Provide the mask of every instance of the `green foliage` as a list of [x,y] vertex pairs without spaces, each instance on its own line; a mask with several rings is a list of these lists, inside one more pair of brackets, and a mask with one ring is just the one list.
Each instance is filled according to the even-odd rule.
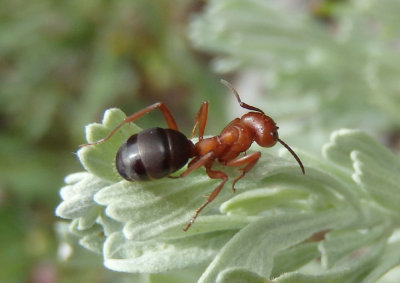
[[[398,77],[400,72],[400,59],[397,45],[399,34],[400,19],[398,15],[400,4],[395,0],[349,1],[333,9],[334,22],[328,25],[321,24],[307,11],[287,7],[278,1],[247,0],[211,0],[205,11],[196,17],[192,23],[189,35],[194,45],[198,48],[216,54],[213,66],[219,72],[251,70],[253,75],[259,78],[258,83],[269,96],[262,102],[275,119],[290,120],[291,125],[287,133],[293,135],[292,140],[310,149],[317,147],[328,138],[330,132],[340,127],[361,128],[374,134],[379,134],[387,130],[396,129],[400,124],[400,106]],[[304,131],[311,135],[303,135]]]
[[[221,194],[203,211],[188,232],[181,231],[196,209],[204,200],[204,194],[211,192],[217,182],[209,179],[203,170],[197,170],[183,179],[165,179],[149,182],[129,182],[122,180],[115,172],[114,165],[107,156],[114,156],[125,136],[139,129],[127,124],[118,135],[102,144],[82,148],[77,153],[87,172],[74,173],[66,178],[66,186],[60,190],[63,200],[56,210],[57,216],[71,220],[69,230],[78,237],[81,244],[88,249],[102,254],[105,266],[112,270],[134,273],[161,273],[207,265],[200,277],[199,282],[264,282],[271,279],[281,282],[374,282],[389,270],[399,264],[400,242],[392,235],[399,231],[399,206],[400,190],[397,173],[400,168],[400,160],[368,135],[358,130],[340,130],[333,133],[329,142],[322,148],[323,158],[319,159],[304,153],[299,154],[306,166],[306,175],[302,175],[298,165],[285,150],[285,157],[278,157],[261,148],[263,154],[256,167],[237,183],[237,193],[232,195],[228,184]],[[124,115],[117,108],[105,112],[103,124],[90,124],[86,129],[87,142],[91,142],[102,137],[123,119]],[[238,173],[229,170],[230,179]]]
[[[397,224],[397,158],[358,132],[336,132],[331,146],[324,149],[324,158],[306,153],[316,154],[334,130],[342,127],[363,129],[386,141],[382,132],[395,136],[400,122],[399,112],[398,0],[317,1],[323,8],[302,10],[292,4],[281,6],[280,1],[232,0],[189,1],[145,0],[88,1],[14,0],[0,2],[0,225],[4,228],[0,236],[0,282],[40,281],[44,273],[57,282],[127,281],[142,282],[192,282],[203,276],[213,277],[218,271],[217,281],[267,282],[271,277],[281,281],[337,281],[341,279],[373,281],[398,263]],[[64,173],[80,170],[73,153],[83,139],[81,127],[89,121],[97,120],[104,108],[116,105],[131,113],[155,101],[163,101],[170,107],[184,133],[191,129],[194,114],[203,100],[210,100],[210,122],[206,131],[215,135],[228,121],[222,115],[230,109],[217,78],[206,65],[211,61],[214,69],[220,72],[235,71],[235,84],[245,102],[253,103],[250,95],[259,95],[253,102],[274,118],[280,127],[280,134],[290,145],[302,148],[301,157],[309,167],[306,177],[301,176],[291,156],[278,159],[273,151],[263,151],[263,158],[251,174],[238,183],[238,193],[232,196],[228,184],[214,204],[205,211],[188,233],[181,232],[194,210],[216,184],[200,170],[185,180],[160,180],[135,190],[130,183],[121,182],[114,168],[114,153],[121,139],[140,129],[129,124],[108,143],[79,151],[78,155],[87,171],[69,176],[61,193],[63,200],[57,211],[71,222],[54,225],[53,211],[59,198],[54,188],[60,186]],[[234,257],[234,251],[225,248],[233,238],[241,241],[240,233],[264,217],[272,218],[288,212],[282,223],[290,223],[289,216],[297,212],[329,216],[329,209],[337,209],[344,202],[363,215],[362,220],[342,229],[334,228],[322,241],[312,237],[275,253],[272,267],[255,264],[256,271],[232,265],[241,260]],[[156,270],[191,266],[155,274],[127,274],[105,270],[99,253],[106,254],[108,267],[129,271],[140,253],[167,261],[154,263]],[[113,109],[111,124],[88,131],[91,141],[100,138],[125,115]],[[164,125],[160,114],[140,121],[142,127]],[[55,226],[60,240],[59,257],[69,261],[60,263],[56,259]],[[215,257],[225,258],[230,256],[228,261],[214,263],[225,270],[216,270],[209,266]],[[308,270],[319,269],[318,256],[323,268],[320,278]],[[290,238],[283,227],[269,227]],[[175,252],[182,255],[185,262],[176,261]],[[255,256],[253,249],[244,255]],[[235,117],[239,115],[237,109],[231,110]],[[208,52],[199,55],[195,49]],[[367,148],[359,147],[371,141]]]
[[[46,280],[60,282],[90,282],[109,279],[104,272],[98,272],[104,267],[100,264],[85,267],[77,273],[73,264],[60,263],[55,259],[57,255],[53,211],[59,200],[58,191],[53,188],[62,186],[62,179],[66,172],[77,171],[80,165],[76,161],[74,153],[83,139],[82,127],[89,121],[97,120],[104,108],[117,105],[131,112],[157,100],[172,105],[172,110],[180,113],[179,122],[183,128],[191,124],[193,115],[201,100],[209,98],[217,108],[222,104],[215,92],[217,82],[203,62],[195,54],[185,38],[185,26],[192,9],[191,1],[185,0],[170,1],[160,0],[150,2],[146,0],[86,1],[69,0],[65,1],[40,0],[34,1],[0,1],[0,216],[0,226],[4,228],[0,236],[0,282],[29,282]],[[113,272],[112,280],[123,277]],[[156,115],[153,124],[162,123]],[[52,278],[42,279],[44,273]]]

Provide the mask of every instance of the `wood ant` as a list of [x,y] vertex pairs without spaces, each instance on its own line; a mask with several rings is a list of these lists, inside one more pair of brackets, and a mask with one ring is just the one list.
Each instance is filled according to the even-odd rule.
[[[220,81],[232,91],[241,107],[250,111],[240,118],[236,118],[227,125],[218,136],[203,138],[206,125],[208,112],[208,102],[203,102],[195,118],[195,122],[192,132],[192,138],[198,129],[198,141],[194,143],[179,131],[175,120],[165,105],[161,101],[153,104],[127,117],[104,138],[96,142],[82,145],[82,146],[95,145],[106,141],[125,124],[132,122],[155,109],[160,109],[168,125],[167,129],[157,127],[144,130],[128,138],[121,146],[116,156],[116,168],[121,177],[129,181],[141,181],[157,179],[164,177],[177,178],[186,176],[193,171],[204,166],[208,176],[213,179],[220,179],[221,181],[208,197],[206,201],[196,210],[194,215],[183,230],[187,231],[194,222],[198,215],[208,204],[214,200],[228,180],[228,176],[224,172],[211,169],[215,161],[225,166],[235,167],[244,166],[239,169],[241,173],[232,182],[232,191],[235,192],[234,185],[253,168],[261,156],[261,152],[245,153],[254,142],[263,147],[273,147],[278,141],[291,153],[298,163],[304,175],[305,169],[300,159],[290,147],[278,137],[278,128],[273,120],[258,108],[242,102],[237,91],[225,80]],[[186,170],[177,177],[170,175],[184,166],[191,158]]]

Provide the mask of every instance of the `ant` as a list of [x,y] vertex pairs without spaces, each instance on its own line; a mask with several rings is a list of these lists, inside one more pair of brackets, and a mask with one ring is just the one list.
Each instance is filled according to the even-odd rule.
[[[171,178],[183,178],[193,171],[204,166],[209,177],[213,179],[220,179],[221,181],[208,197],[206,201],[196,210],[194,215],[184,229],[185,233],[194,222],[201,211],[217,197],[229,177],[223,172],[211,169],[215,161],[225,166],[235,167],[244,166],[239,169],[241,173],[232,182],[232,191],[235,192],[234,185],[253,168],[261,156],[261,152],[245,153],[254,142],[263,147],[273,147],[278,141],[291,153],[298,163],[304,175],[306,171],[301,161],[294,151],[278,137],[278,128],[273,120],[258,108],[242,102],[237,91],[225,79],[220,82],[232,91],[241,107],[250,111],[240,118],[236,118],[227,125],[218,136],[203,138],[206,125],[208,112],[208,101],[203,102],[195,118],[195,122],[191,137],[195,135],[196,130],[198,130],[198,141],[194,143],[179,131],[175,120],[165,105],[161,102],[155,103],[127,117],[104,138],[96,142],[82,145],[82,146],[95,145],[106,141],[125,124],[132,122],[155,109],[160,109],[168,125],[167,129],[157,127],[144,130],[128,138],[121,146],[116,156],[116,168],[121,177],[129,181],[142,181],[162,178],[167,176]],[[184,166],[191,158],[186,170],[177,177],[170,175]]]

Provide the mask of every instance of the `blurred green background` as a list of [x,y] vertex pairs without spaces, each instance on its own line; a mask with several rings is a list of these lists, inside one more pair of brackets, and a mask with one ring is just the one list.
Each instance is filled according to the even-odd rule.
[[[164,101],[174,114],[183,131],[190,132],[194,114],[202,100],[210,100],[214,111],[222,109],[219,94],[223,94],[217,78],[213,75],[208,66],[209,57],[193,50],[186,38],[186,30],[190,16],[201,8],[204,3],[193,1],[54,1],[49,0],[29,1],[0,1],[0,122],[1,126],[0,147],[0,282],[71,282],[103,282],[108,281],[99,258],[79,269],[79,264],[60,264],[57,259],[58,246],[54,226],[58,220],[54,215],[54,209],[60,200],[58,191],[63,185],[63,176],[82,169],[74,153],[84,140],[84,125],[101,119],[104,109],[117,106],[129,114],[156,101]],[[166,125],[160,114],[156,112],[139,123],[143,127]]]
[[[237,11],[246,12],[246,6],[229,15],[230,9],[218,9],[217,1],[163,0],[107,1],[52,1],[48,0],[28,1],[0,1],[0,267],[0,282],[109,282],[118,275],[104,269],[100,259],[83,250],[69,263],[59,261],[57,255],[59,247],[55,229],[54,209],[60,200],[58,194],[65,175],[82,169],[74,154],[79,144],[84,143],[83,126],[101,119],[104,109],[117,106],[129,114],[156,101],[163,101],[170,108],[183,132],[190,133],[195,113],[203,100],[210,100],[210,113],[207,134],[216,133],[234,116],[240,116],[227,103],[227,91],[219,82],[220,77],[242,84],[238,91],[248,88],[241,99],[254,103],[287,125],[281,128],[289,143],[318,153],[321,142],[326,140],[329,132],[339,127],[361,127],[396,149],[400,120],[399,103],[399,19],[392,15],[399,5],[394,1],[382,1],[381,9],[372,14],[349,1],[286,1],[287,6],[271,12],[270,25],[258,30],[257,15],[249,26]],[[138,122],[142,128],[165,124],[160,113],[155,113]],[[330,38],[334,29],[348,31],[350,39]],[[246,100],[249,91],[259,91],[270,95]],[[246,28],[254,32],[248,40],[238,40],[240,33]],[[271,35],[267,47],[256,37],[265,33]],[[372,18],[375,29],[366,29],[364,23]],[[307,21],[292,17],[288,11],[300,13]],[[298,67],[286,64],[286,59],[303,64]],[[282,48],[282,39],[293,39],[287,45],[288,49]],[[352,18],[352,31],[344,29]],[[321,65],[319,56],[330,59]],[[387,21],[375,23],[384,14]],[[302,60],[306,57],[311,63],[307,66]],[[344,64],[333,64],[344,57]],[[278,41],[273,32],[283,35]],[[117,274],[128,280],[130,276]],[[274,81],[280,87],[272,87]]]

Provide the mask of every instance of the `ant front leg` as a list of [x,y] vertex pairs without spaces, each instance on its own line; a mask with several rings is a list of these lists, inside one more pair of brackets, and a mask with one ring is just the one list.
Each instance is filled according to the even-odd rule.
[[219,193],[228,179],[228,176],[224,173],[220,171],[214,171],[210,169],[211,165],[206,167],[206,171],[209,177],[213,179],[222,179],[221,183],[217,186],[209,196],[207,200],[196,210],[194,215],[190,221],[187,225],[183,230],[186,232],[191,226],[192,225],[199,214],[210,202],[212,202]]
[[178,130],[178,128],[174,118],[164,103],[160,102],[157,102],[127,117],[109,133],[106,137],[95,142],[81,145],[81,147],[87,146],[90,145],[94,145],[102,143],[106,141],[119,130],[122,126],[126,124],[134,121],[153,110],[159,108],[162,113],[166,121],[169,128],[174,130]]
[[196,129],[198,126],[199,136],[198,134],[199,140],[199,141],[203,139],[204,134],[207,120],[208,112],[208,105],[209,105],[208,101],[204,101],[206,102],[203,102],[195,118],[195,123],[192,131],[191,138],[193,138],[195,134]]
[[241,157],[239,157],[234,159],[227,162],[225,165],[233,167],[236,167],[244,165],[246,166],[238,170],[242,172],[238,177],[236,177],[232,183],[232,191],[235,192],[234,186],[236,182],[245,176],[245,174],[251,170],[260,158],[261,154],[260,152],[255,152]]

